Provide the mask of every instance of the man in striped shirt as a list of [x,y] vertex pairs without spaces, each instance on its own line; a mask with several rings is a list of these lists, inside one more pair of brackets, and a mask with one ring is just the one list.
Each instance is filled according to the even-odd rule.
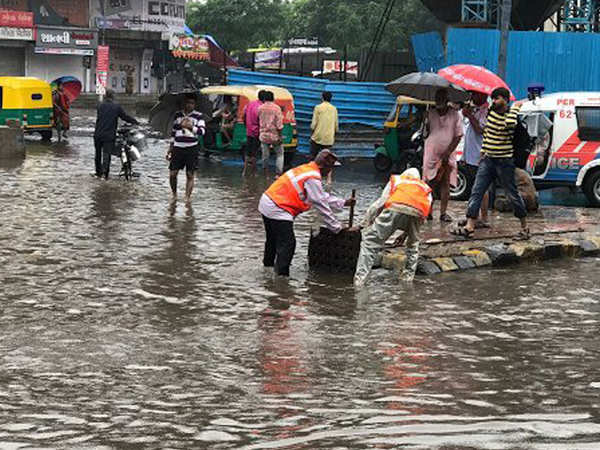
[[524,202],[517,189],[515,179],[515,165],[513,159],[513,145],[512,140],[522,102],[517,102],[509,109],[510,93],[506,88],[497,88],[492,93],[493,104],[489,113],[483,135],[482,155],[471,195],[468,204],[467,215],[467,223],[465,227],[453,230],[453,234],[470,237],[474,231],[483,197],[492,183],[497,178],[501,182],[513,207],[515,216],[520,219],[521,227],[518,237],[524,239],[528,239],[530,235],[526,220],[527,212]]
[[185,168],[187,177],[185,195],[186,204],[190,202],[194,184],[194,174],[197,168],[198,163],[199,145],[199,137],[205,134],[205,122],[201,113],[195,110],[196,104],[195,98],[190,96],[185,99],[183,110],[176,113],[172,131],[172,141],[166,157],[170,162],[169,166],[170,174],[170,185],[172,190],[173,198],[176,199],[177,195],[177,179],[179,171]]

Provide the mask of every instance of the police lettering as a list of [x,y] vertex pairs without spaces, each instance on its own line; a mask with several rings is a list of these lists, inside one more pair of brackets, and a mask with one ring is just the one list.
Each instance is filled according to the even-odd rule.
[[563,157],[559,158],[553,158],[550,163],[550,169],[569,170],[579,170],[581,167],[580,163],[580,159],[576,157],[566,158],[568,157]]

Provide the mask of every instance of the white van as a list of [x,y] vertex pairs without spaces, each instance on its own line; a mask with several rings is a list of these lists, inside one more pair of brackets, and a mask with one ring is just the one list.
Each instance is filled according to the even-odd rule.
[[[538,189],[565,186],[582,189],[592,206],[600,206],[600,92],[565,92],[546,95],[524,103],[521,112],[522,119],[527,123],[529,134],[536,137],[536,144],[531,154],[527,167]],[[542,114],[549,120],[543,120],[548,126],[541,126],[539,130],[535,129],[539,120],[528,120]]]

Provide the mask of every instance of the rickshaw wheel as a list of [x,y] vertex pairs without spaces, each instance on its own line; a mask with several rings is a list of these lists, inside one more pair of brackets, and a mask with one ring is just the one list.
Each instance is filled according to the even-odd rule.
[[388,157],[385,155],[381,153],[376,153],[373,161],[375,169],[380,172],[387,172],[391,169],[392,165],[392,160]]
[[41,135],[43,141],[47,142],[51,141],[52,137],[52,130],[50,129],[51,130],[46,130],[40,131],[40,135]]

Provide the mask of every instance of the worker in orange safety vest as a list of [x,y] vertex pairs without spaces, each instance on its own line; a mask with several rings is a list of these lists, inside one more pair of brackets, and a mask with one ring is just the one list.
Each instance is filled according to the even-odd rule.
[[405,171],[400,175],[392,175],[380,198],[370,206],[362,223],[363,227],[361,247],[354,279],[355,287],[362,287],[366,282],[376,259],[388,238],[398,229],[403,230],[406,236],[406,264],[400,279],[409,282],[413,280],[417,266],[419,251],[419,233],[420,227],[431,211],[433,198],[431,189],[426,183],[422,181],[418,170],[414,168]]
[[338,233],[343,227],[332,211],[341,211],[343,207],[348,206],[354,203],[353,199],[344,200],[329,194],[323,190],[322,178],[327,176],[332,170],[334,166],[340,165],[337,156],[328,149],[324,149],[318,154],[314,161],[289,170],[279,177],[264,193],[261,198],[258,210],[262,214],[266,235],[263,263],[265,267],[274,267],[276,275],[289,276],[289,268],[295,252],[296,241],[293,226],[294,218],[314,206],[323,217],[324,226],[333,232]]

